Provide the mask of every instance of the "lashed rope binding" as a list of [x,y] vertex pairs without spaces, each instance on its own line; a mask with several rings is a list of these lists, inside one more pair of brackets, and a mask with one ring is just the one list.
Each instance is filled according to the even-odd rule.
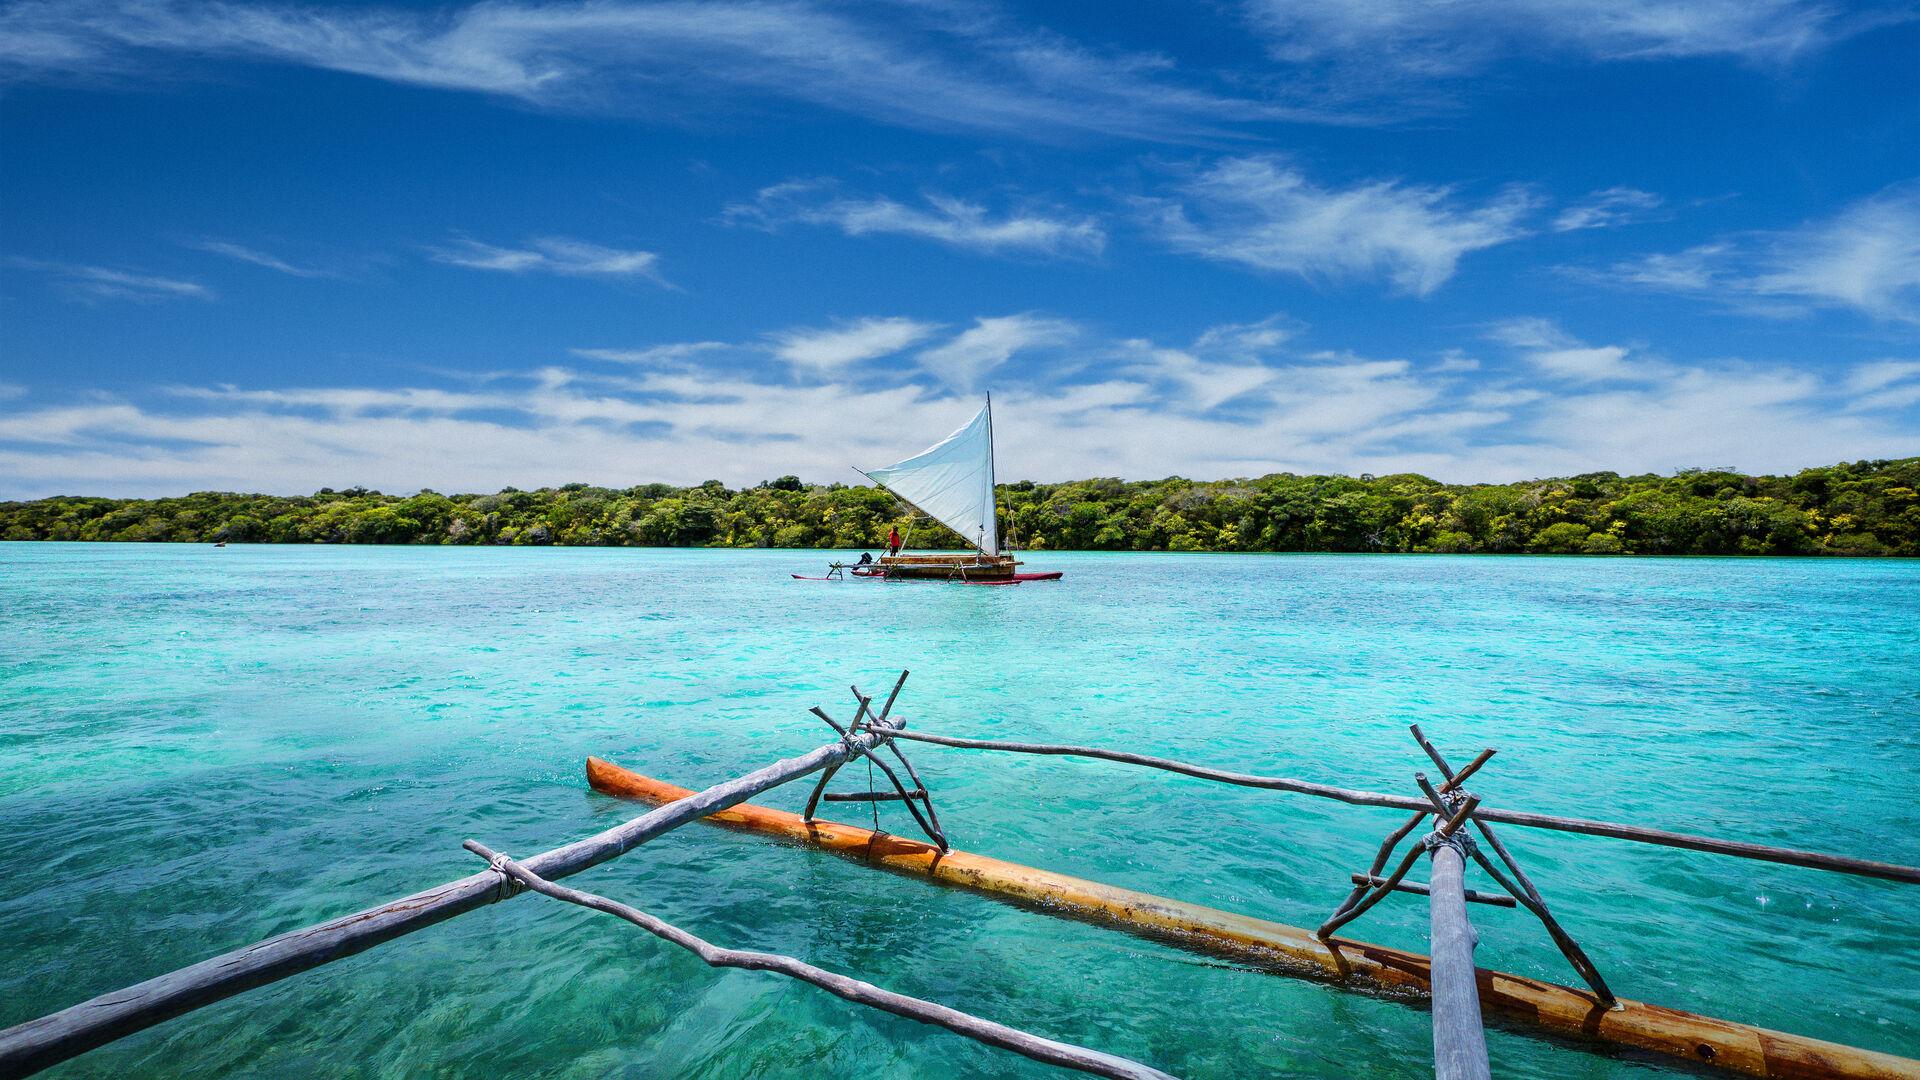
[[[874,831],[879,832],[878,802],[898,801],[903,803],[925,835],[944,853],[951,850],[925,784],[906,757],[889,738],[882,743],[905,770],[914,786],[910,790],[889,765],[872,749],[861,746],[854,748],[869,764],[869,790],[864,793],[826,794],[826,786],[842,766],[836,765],[822,772],[809,797],[802,815],[804,820],[813,822],[819,801],[853,802],[864,801],[872,804],[874,812]],[[843,726],[819,706],[809,711],[834,728],[848,745],[862,731],[892,733],[904,729],[906,723],[889,715],[910,672],[903,670],[879,712],[871,713],[872,698],[862,693],[857,685],[850,688],[857,704],[856,716],[851,725]],[[894,787],[893,793],[880,792],[874,789],[872,770],[876,765]]]
[[[1368,873],[1352,875],[1356,886],[1315,933],[1324,941],[1394,891],[1425,892],[1425,885],[1403,885],[1402,881],[1421,855],[1448,845],[1481,867],[1516,901],[1540,919],[1555,944],[1603,1005],[1618,1007],[1617,1000],[1590,959],[1552,915],[1538,891],[1487,823],[1474,816],[1480,799],[1460,786],[1492,758],[1495,751],[1487,748],[1456,773],[1415,723],[1409,727],[1412,735],[1443,775],[1444,783],[1436,788],[1423,773],[1415,773],[1415,781],[1432,808],[1417,812],[1384,840]],[[1389,877],[1379,876],[1396,847],[1430,815],[1437,827],[1414,844]],[[1515,877],[1510,881],[1463,829],[1470,821]],[[1467,900],[1486,904],[1495,899],[1468,891]]]

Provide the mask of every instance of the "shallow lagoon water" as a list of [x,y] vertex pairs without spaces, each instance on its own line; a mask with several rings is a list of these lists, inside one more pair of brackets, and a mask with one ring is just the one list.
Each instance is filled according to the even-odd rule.
[[[1426,763],[1404,729],[1413,720],[1463,760],[1484,744],[1502,751],[1474,786],[1487,802],[1920,863],[1920,563],[1889,561],[1033,554],[1065,580],[1006,588],[791,581],[829,558],[809,552],[0,544],[0,947],[1,1026],[238,946],[474,871],[463,837],[523,855],[592,833],[638,811],[585,790],[580,763],[590,753],[696,788],[821,744],[831,734],[805,708],[847,713],[849,682],[872,691],[912,668],[899,709],[915,726],[971,735],[1121,746],[1241,769],[1399,792]],[[764,974],[721,972],[607,917],[526,896],[168,1023],[63,1065],[49,1076],[1047,1076],[1064,1074]],[[1251,971],[746,835],[693,825],[571,881],[639,905],[723,944],[774,949],[1051,1036],[1139,1058],[1186,1077],[1430,1075],[1428,1016],[1419,1009]],[[1623,996],[1920,1057],[1920,888],[1611,841],[1507,829],[1509,844]],[[1084,762],[922,748],[910,749],[959,848],[1299,925],[1316,925],[1400,815]],[[1495,1029],[1489,1047],[1501,1076],[1618,1077],[1658,1067]],[[1574,977],[1526,913],[1474,907],[1482,964],[1563,982]],[[1425,903],[1391,899],[1350,928],[1352,936],[1425,951]],[[796,809],[806,792],[794,786],[762,800]]]

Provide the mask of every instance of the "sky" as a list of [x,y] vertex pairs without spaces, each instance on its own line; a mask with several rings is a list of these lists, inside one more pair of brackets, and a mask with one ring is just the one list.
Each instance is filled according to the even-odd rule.
[[962,426],[992,392],[1001,480],[1417,471],[1453,483],[1726,466],[1759,472],[1920,453],[1920,7],[1785,0],[1298,0],[1022,5],[949,0],[501,0],[430,5],[0,0],[0,498],[371,487],[390,492],[802,479],[851,483]]

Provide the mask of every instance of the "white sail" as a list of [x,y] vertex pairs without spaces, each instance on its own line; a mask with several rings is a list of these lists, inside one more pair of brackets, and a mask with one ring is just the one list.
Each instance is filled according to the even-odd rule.
[[943,524],[987,554],[998,555],[997,524],[995,514],[990,401],[972,420],[937,444],[909,459],[865,473],[872,480]]

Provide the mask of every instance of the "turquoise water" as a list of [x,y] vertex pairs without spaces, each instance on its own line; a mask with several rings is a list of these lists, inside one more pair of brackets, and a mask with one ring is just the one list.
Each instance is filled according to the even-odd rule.
[[[580,762],[591,753],[697,788],[826,741],[809,704],[846,714],[849,682],[873,691],[911,667],[899,711],[927,730],[1131,747],[1234,768],[1405,792],[1424,760],[1404,730],[1414,720],[1462,760],[1484,744],[1502,750],[1474,787],[1490,802],[1920,863],[1920,562],[1048,554],[1031,557],[1066,580],[1008,588],[792,582],[827,556],[797,552],[0,544],[0,1025],[7,1025],[231,948],[474,871],[463,837],[522,855],[583,836],[638,812],[585,790]],[[527,896],[173,1021],[61,1066],[55,1076],[1054,1076],[1049,1069],[762,974],[716,971],[620,922]],[[634,903],[723,944],[774,949],[1041,1033],[1132,1056],[1188,1077],[1430,1075],[1428,1016],[1415,1008],[1258,973],[726,830],[693,825],[571,881]],[[1508,842],[1622,995],[1920,1057],[1920,888],[1609,841],[1507,829]],[[1400,815],[1094,763],[913,748],[957,847],[1299,925],[1316,925]],[[1502,1076],[1618,1077],[1654,1068],[1496,1029],[1490,1051]],[[1574,978],[1525,913],[1475,907],[1482,964],[1560,981]],[[1354,936],[1424,951],[1425,903],[1396,897],[1350,928]],[[803,788],[764,801],[797,808]]]

